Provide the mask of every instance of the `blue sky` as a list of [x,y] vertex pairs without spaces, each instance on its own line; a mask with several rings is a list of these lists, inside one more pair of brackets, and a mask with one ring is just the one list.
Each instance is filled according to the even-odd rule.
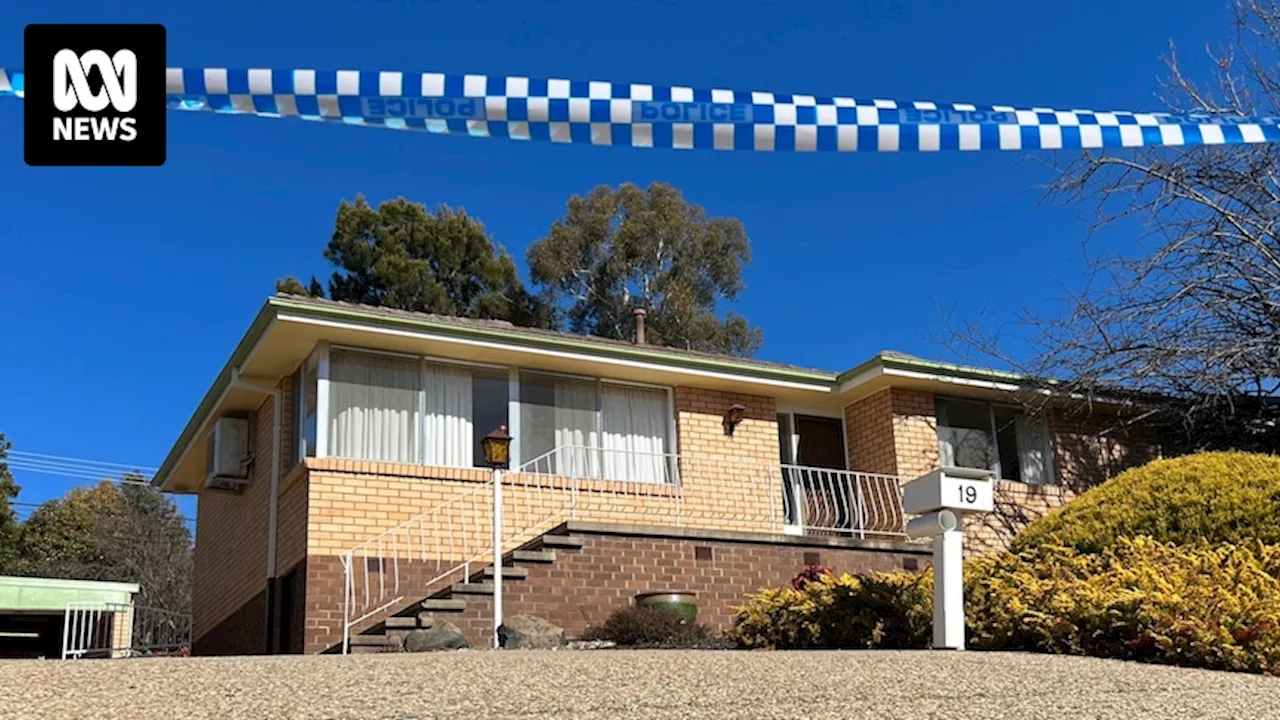
[[[1042,208],[1040,185],[1052,179],[1049,154],[752,154],[595,148],[402,133],[280,120],[189,114],[170,115],[168,163],[162,168],[26,168],[21,157],[22,102],[0,99],[0,241],[2,329],[0,426],[18,450],[157,466],[279,276],[329,274],[321,254],[339,201],[363,193],[374,202],[398,196],[464,207],[518,258],[561,215],[567,198],[602,183],[669,181],[712,213],[744,221],[756,255],[736,310],[764,328],[763,358],[840,371],[885,347],[944,360],[953,354],[936,342],[944,313],[1000,326],[1024,307],[1039,308],[1080,281],[1086,225],[1079,208]],[[668,2],[424,2],[412,0],[103,1],[9,0],[0,21],[0,67],[20,67],[23,25],[32,22],[159,22],[167,25],[169,66],[306,67],[526,75],[865,97],[1106,109],[1159,110],[1154,92],[1170,40],[1199,63],[1204,43],[1228,37],[1226,0],[1142,0],[1036,4],[1020,1]],[[18,472],[25,502],[55,497],[80,481]],[[1099,237],[1101,247],[1123,247],[1124,231]]]

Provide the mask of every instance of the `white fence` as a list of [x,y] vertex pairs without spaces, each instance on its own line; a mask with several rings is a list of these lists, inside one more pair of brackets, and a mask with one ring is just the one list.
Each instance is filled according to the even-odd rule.
[[64,612],[62,659],[136,657],[140,656],[182,654],[189,650],[191,635],[191,615],[121,603],[73,602],[68,604]]

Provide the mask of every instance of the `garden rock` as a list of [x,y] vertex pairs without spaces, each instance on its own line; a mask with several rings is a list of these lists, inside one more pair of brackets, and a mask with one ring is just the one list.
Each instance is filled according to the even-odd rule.
[[505,619],[498,631],[499,640],[502,647],[506,649],[553,649],[565,646],[567,642],[563,629],[540,617],[529,615],[516,615]]
[[408,652],[424,652],[440,650],[455,650],[468,648],[469,644],[465,636],[459,628],[452,623],[447,622],[440,625],[426,629],[413,630],[404,637],[404,649]]
[[616,643],[612,641],[600,640],[576,640],[568,643],[567,648],[574,650],[590,650],[613,649],[617,647]]

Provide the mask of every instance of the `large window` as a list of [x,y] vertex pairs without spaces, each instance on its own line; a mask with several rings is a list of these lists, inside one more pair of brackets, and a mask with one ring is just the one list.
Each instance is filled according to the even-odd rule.
[[364,460],[462,467],[484,466],[479,440],[497,426],[507,424],[507,374],[505,370],[426,362],[418,358],[334,348],[330,357],[329,455]]
[[1030,417],[1019,408],[976,401],[939,397],[936,402],[940,462],[943,466],[981,468],[995,471],[1000,478],[1035,484],[1049,484],[1053,482],[1046,427],[1038,417]]
[[669,441],[671,412],[667,390],[525,371],[520,373],[520,453],[523,461],[532,463],[530,470],[568,476],[647,482],[668,482],[672,475]]
[[[326,455],[361,460],[455,467],[484,466],[481,440],[493,429],[517,419],[514,467],[531,463],[530,471],[573,477],[660,483],[674,480],[671,431],[672,411],[668,389],[521,370],[513,387],[509,369],[436,362],[412,356],[333,347],[328,355]],[[305,390],[300,395],[300,407],[305,407]],[[314,438],[305,446],[314,450]]]

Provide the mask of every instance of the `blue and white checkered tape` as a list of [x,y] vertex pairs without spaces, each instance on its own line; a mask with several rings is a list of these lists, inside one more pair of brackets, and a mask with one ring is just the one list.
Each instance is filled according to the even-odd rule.
[[[389,71],[172,68],[167,70],[167,104],[170,109],[280,117],[451,134],[584,144],[687,149],[774,151],[897,151],[1075,149],[1280,142],[1280,118],[1249,118],[1226,115],[1110,112],[952,103],[915,102],[592,81]],[[23,74],[0,69],[0,95],[23,96]]]

